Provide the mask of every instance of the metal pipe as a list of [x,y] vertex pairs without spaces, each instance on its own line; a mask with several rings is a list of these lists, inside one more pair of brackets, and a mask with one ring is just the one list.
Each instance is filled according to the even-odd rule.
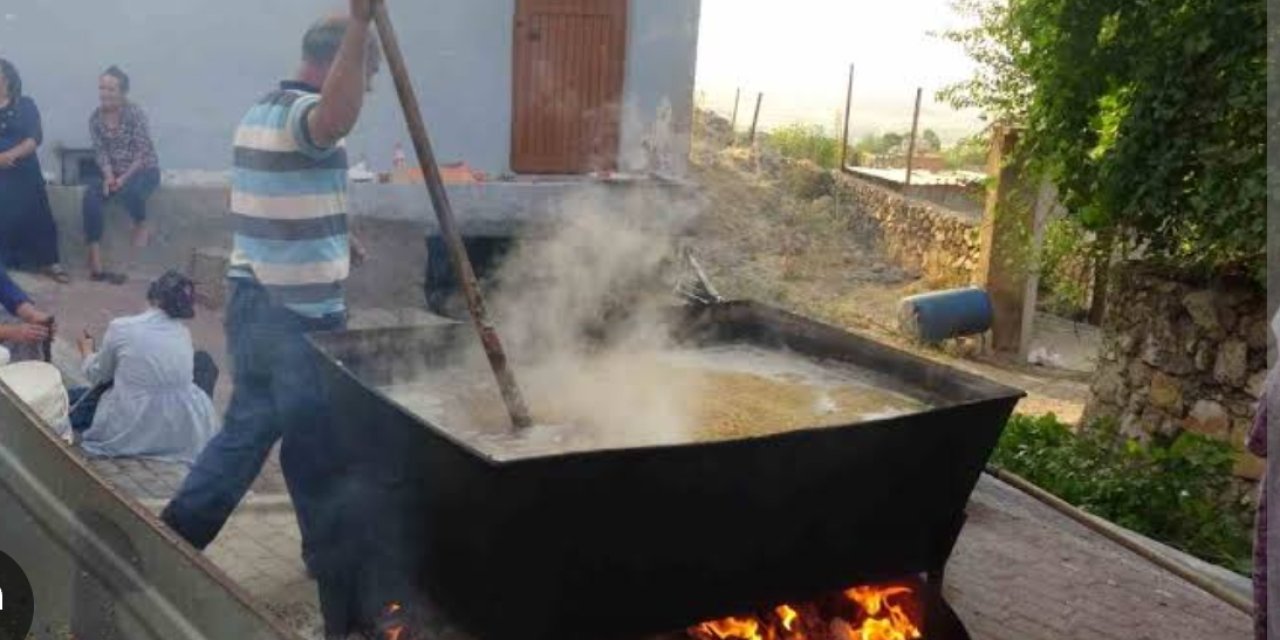
[[1003,481],[1090,529],[1165,570],[1174,574],[1238,610],[1252,616],[1254,609],[1252,602],[1226,589],[1219,584],[1187,568],[1164,557],[1103,525],[1101,519],[1074,506],[1017,475],[994,466],[988,465],[986,471],[990,475]]
[[489,318],[472,265],[453,215],[451,206],[407,67],[384,0],[374,2],[374,19],[403,110],[411,138],[422,169],[427,190],[440,224],[441,233],[449,250],[451,260],[475,327],[488,358],[515,429],[524,429],[533,425],[528,408],[510,367],[501,341]]
[[903,192],[905,194],[910,187],[913,173],[919,121],[923,92],[923,88],[918,88],[915,103],[912,129],[907,157],[906,175]]
[[853,93],[853,89],[855,68],[855,64],[850,64],[843,124],[842,141],[840,157],[840,165],[842,169],[848,166],[847,161],[849,147],[851,104]]

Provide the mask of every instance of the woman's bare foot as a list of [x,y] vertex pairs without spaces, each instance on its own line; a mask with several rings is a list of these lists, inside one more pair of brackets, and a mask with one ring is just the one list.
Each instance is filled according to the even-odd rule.
[[139,249],[146,248],[149,244],[150,237],[148,228],[144,225],[135,225],[132,236],[132,243],[134,247]]

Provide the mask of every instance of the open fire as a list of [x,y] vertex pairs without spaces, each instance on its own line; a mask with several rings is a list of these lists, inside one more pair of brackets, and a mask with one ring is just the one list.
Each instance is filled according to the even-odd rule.
[[905,585],[891,584],[887,585],[855,587],[806,604],[784,604],[750,615],[705,622],[687,630],[687,636],[692,640],[917,640],[923,637],[920,628],[921,606],[913,588]]
[[376,640],[416,640],[411,635],[404,608],[399,602],[392,602],[383,610],[378,625]]

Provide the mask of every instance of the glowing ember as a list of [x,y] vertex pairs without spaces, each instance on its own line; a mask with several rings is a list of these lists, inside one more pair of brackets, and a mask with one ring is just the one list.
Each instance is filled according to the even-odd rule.
[[760,615],[732,617],[703,623],[688,630],[686,635],[695,640],[920,640],[922,633],[910,612],[918,612],[913,589],[904,586],[888,585],[855,587],[835,596],[806,605],[782,604]]
[[[405,624],[399,623],[394,623],[382,630],[380,634],[380,640],[408,640],[407,628]],[[395,618],[403,609],[402,605],[397,602],[391,602],[383,611],[383,618]]]
[[721,620],[704,623],[698,626],[698,631],[711,636],[717,640],[726,640],[730,639],[741,640],[763,640],[759,632],[760,623],[754,619],[742,619],[730,617]]
[[781,605],[775,609],[775,610],[785,630],[792,631],[794,623],[799,614],[794,609],[787,605]]

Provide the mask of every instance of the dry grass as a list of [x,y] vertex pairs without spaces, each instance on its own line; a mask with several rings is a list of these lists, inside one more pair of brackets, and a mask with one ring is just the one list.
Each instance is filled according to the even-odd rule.
[[849,195],[825,171],[809,163],[784,160],[768,149],[729,148],[702,140],[695,143],[693,177],[704,189],[710,203],[693,239],[695,248],[721,292],[729,297],[755,299],[844,326],[861,327],[872,325],[890,329],[899,298],[923,287],[916,277],[895,266],[881,251],[874,231],[864,226]]

